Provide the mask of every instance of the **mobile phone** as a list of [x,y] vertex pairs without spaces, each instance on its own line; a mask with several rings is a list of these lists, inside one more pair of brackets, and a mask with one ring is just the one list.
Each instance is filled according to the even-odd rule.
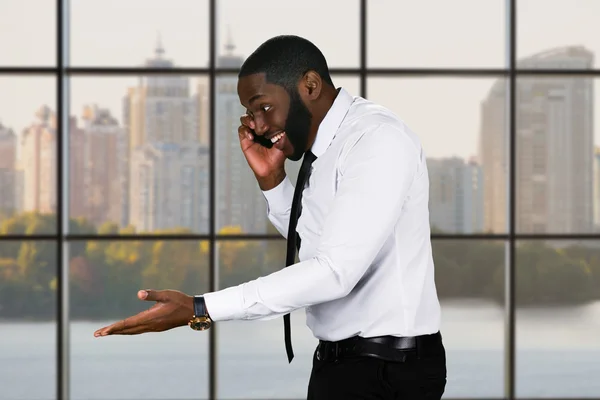
[[253,136],[253,140],[263,146],[267,148],[271,148],[273,145],[273,143],[268,139],[261,135],[257,135],[254,130],[250,129],[251,132]]

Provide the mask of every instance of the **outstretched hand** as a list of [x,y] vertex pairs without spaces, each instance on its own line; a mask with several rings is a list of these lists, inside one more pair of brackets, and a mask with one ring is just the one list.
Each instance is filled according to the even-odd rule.
[[171,290],[140,290],[137,295],[140,300],[157,302],[152,307],[135,315],[100,329],[94,332],[94,336],[98,337],[112,335],[133,335],[151,332],[160,332],[181,326],[187,325],[194,313],[193,297],[179,291]]

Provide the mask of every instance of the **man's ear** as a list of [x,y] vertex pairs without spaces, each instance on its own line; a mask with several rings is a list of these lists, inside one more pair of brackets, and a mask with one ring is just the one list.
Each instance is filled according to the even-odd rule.
[[312,101],[316,100],[320,95],[322,88],[323,83],[321,78],[319,74],[312,70],[307,72],[306,72],[300,82],[299,88],[299,92],[305,100]]

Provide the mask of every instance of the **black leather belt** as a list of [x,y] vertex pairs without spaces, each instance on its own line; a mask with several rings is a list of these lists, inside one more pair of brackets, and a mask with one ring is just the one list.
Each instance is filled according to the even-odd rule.
[[404,362],[409,355],[415,352],[422,344],[432,340],[441,341],[440,332],[432,335],[426,335],[411,337],[380,336],[380,337],[365,338],[357,336],[334,342],[320,340],[316,350],[316,356],[319,361],[337,360],[343,357],[361,356],[372,357],[389,361],[400,362]]

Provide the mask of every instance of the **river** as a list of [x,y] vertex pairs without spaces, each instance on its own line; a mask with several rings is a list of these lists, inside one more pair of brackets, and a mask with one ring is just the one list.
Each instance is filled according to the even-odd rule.
[[[208,334],[183,328],[167,332],[130,337],[93,338],[93,332],[105,322],[76,322],[71,323],[71,395],[74,400],[205,399],[208,393]],[[600,301],[585,306],[518,310],[517,318],[517,396],[522,397],[600,397]],[[218,325],[218,395],[220,399],[304,399],[311,360],[316,342],[305,325],[303,311],[292,315],[292,335],[296,357],[288,365],[283,340],[282,320],[225,322]],[[495,305],[478,301],[443,302],[442,332],[447,351],[449,376],[445,398],[464,397],[472,398],[501,397],[503,393],[503,349],[504,343],[503,310]],[[0,400],[40,400],[53,399],[55,394],[55,323],[0,322]]]

